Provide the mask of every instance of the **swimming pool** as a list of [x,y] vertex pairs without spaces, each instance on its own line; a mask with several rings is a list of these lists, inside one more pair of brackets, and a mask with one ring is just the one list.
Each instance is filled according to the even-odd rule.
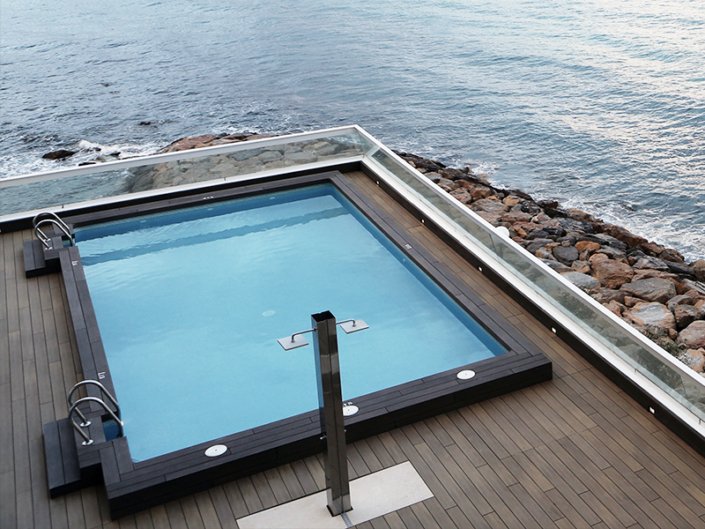
[[309,327],[310,314],[330,309],[339,319],[362,318],[371,326],[365,332],[339,336],[344,399],[348,400],[506,353],[506,347],[470,316],[360,212],[334,185],[322,184],[87,226],[75,232],[116,394],[121,406],[132,459],[140,461],[213,439],[305,413],[318,407],[312,348],[282,351],[275,339]]

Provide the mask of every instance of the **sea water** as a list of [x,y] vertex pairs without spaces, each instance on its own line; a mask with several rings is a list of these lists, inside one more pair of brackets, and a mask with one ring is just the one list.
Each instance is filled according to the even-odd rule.
[[191,0],[106,2],[30,0],[0,0],[0,177],[59,167],[60,163],[40,160],[40,155],[59,146],[81,150],[64,164],[73,164],[101,153],[128,155],[150,152],[182,135],[239,131],[286,132],[358,123],[389,145],[456,164],[469,163],[501,185],[522,188],[540,198],[554,197],[677,248],[693,258],[705,254],[705,15],[702,0],[570,1],[535,2],[512,0],[473,1],[369,2],[260,1],[230,2]]

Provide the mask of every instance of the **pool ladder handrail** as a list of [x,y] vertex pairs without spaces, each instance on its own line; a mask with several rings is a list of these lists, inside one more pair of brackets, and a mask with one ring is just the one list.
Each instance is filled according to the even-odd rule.
[[40,240],[46,249],[52,249],[51,238],[40,227],[47,225],[52,225],[58,228],[70,241],[71,245],[75,244],[74,236],[69,227],[59,216],[52,212],[41,212],[34,217],[32,221],[35,236]]
[[[67,396],[67,402],[70,407],[68,417],[75,429],[83,439],[82,445],[87,446],[93,444],[93,439],[83,430],[92,424],[80,410],[78,406],[86,402],[94,402],[100,405],[110,416],[117,424],[119,428],[119,435],[122,436],[124,424],[120,417],[121,414],[119,404],[113,395],[109,392],[105,386],[96,380],[87,379],[77,383],[72,387]],[[101,390],[102,396],[106,397],[115,407],[114,412],[101,398],[89,396],[73,401],[73,396],[77,390],[86,385],[92,385],[97,387]],[[74,413],[78,415],[82,422],[79,424],[72,417]]]

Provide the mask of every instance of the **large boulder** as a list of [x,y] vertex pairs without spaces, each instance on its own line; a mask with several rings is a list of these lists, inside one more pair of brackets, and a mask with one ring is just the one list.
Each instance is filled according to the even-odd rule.
[[691,323],[688,327],[681,331],[677,340],[678,343],[684,345],[690,349],[694,349],[705,348],[705,320],[699,320]]
[[620,288],[623,284],[628,283],[634,275],[634,272],[628,264],[610,259],[598,261],[591,260],[594,276],[604,287],[612,289]]
[[670,329],[675,329],[675,319],[672,312],[663,304],[656,302],[642,302],[636,304],[634,307],[624,313],[625,318],[641,328],[655,328],[667,331]]
[[676,289],[674,283],[666,279],[656,278],[648,278],[634,281],[621,285],[621,290],[627,294],[636,297],[649,301],[657,301],[661,303],[665,303],[672,298],[676,296]]

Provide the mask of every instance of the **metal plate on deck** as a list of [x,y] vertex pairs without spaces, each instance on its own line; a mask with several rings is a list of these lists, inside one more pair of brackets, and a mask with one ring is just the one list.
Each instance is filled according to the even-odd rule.
[[308,340],[301,334],[297,334],[292,337],[291,335],[276,340],[281,346],[285,350],[290,350],[296,348],[305,346],[309,344]]
[[344,332],[348,334],[359,331],[369,328],[365,321],[358,319],[354,320],[351,320],[339,323],[339,325]]

